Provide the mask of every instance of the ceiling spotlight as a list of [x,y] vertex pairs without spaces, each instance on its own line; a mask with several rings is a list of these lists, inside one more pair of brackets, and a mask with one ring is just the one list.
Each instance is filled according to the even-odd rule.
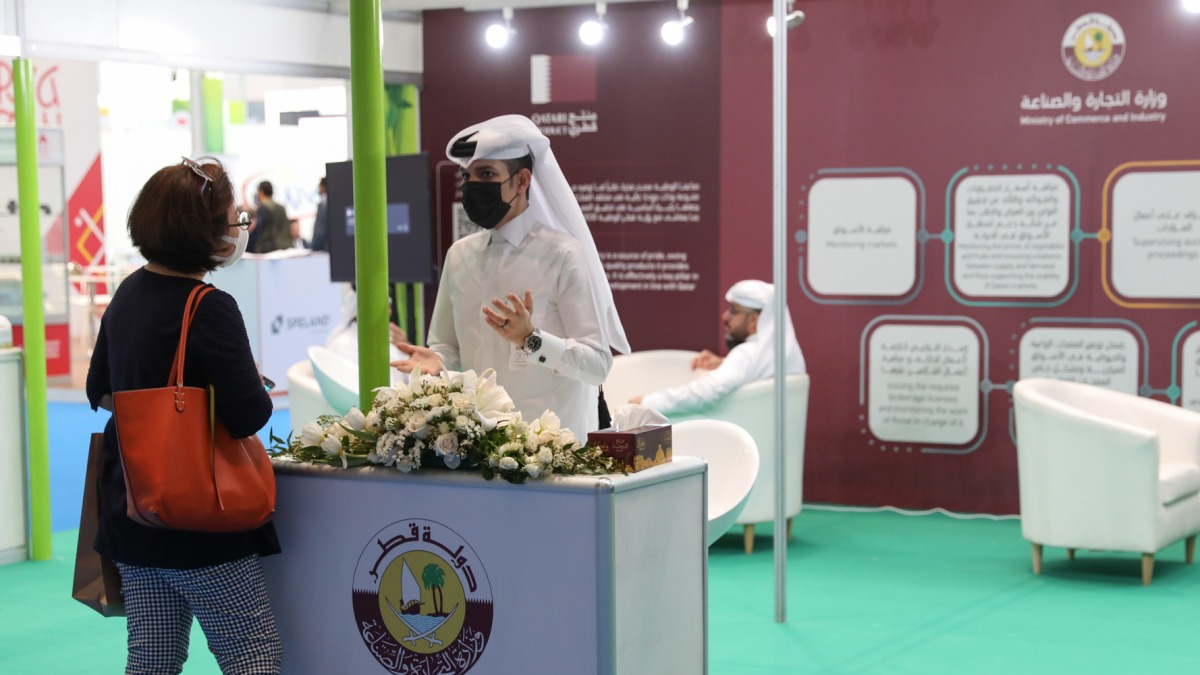
[[676,46],[682,43],[685,33],[685,29],[694,23],[694,19],[686,15],[686,11],[688,7],[688,0],[677,0],[677,5],[680,15],[679,19],[666,22],[662,25],[661,32],[662,39],[669,45]]
[[504,7],[502,11],[503,24],[493,24],[488,27],[485,33],[485,39],[487,44],[494,49],[501,49],[507,45],[511,37],[515,32],[511,26],[513,11],[511,7]]
[[596,5],[597,18],[593,20],[588,20],[582,23],[579,30],[579,38],[586,46],[594,46],[598,44],[602,41],[607,28],[603,20],[606,10],[606,2],[598,2]]
[[1200,0],[1182,0],[1182,4],[1184,9],[1189,12],[1196,14],[1200,14]]
[[[805,19],[804,11],[794,10],[794,0],[789,0],[787,4],[788,13],[785,17],[785,24],[789,30],[794,29],[801,25]],[[775,34],[775,17],[772,15],[766,19],[766,30],[769,36],[774,38]]]

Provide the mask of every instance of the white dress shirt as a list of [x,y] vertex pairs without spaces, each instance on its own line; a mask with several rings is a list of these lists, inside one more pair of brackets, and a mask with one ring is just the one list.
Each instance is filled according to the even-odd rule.
[[[773,376],[774,370],[773,358],[766,363],[768,370],[755,369],[755,355],[759,349],[773,349],[773,344],[759,344],[760,334],[755,332],[744,342],[731,350],[719,367],[703,377],[685,384],[645,395],[641,404],[652,408],[665,415],[704,408],[715,403],[744,384]],[[804,374],[806,366],[798,344],[794,343],[787,348],[787,374]]]
[[[474,233],[454,243],[447,254],[429,331],[429,347],[441,357],[445,368],[454,371],[496,369],[498,383],[506,389],[525,420],[535,420],[546,409],[555,411],[563,424],[582,439],[598,426],[597,393],[612,364],[612,355],[603,340],[581,246],[573,237],[536,221],[526,211],[496,230]],[[487,324],[482,308],[512,292],[522,299],[527,288],[533,292],[532,324],[541,331],[542,347],[532,355],[505,340]]]

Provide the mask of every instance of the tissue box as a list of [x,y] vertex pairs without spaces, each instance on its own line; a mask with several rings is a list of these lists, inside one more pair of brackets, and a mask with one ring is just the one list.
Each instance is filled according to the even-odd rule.
[[604,454],[614,458],[629,471],[635,472],[671,461],[672,453],[672,436],[670,424],[660,426],[644,426],[622,431],[607,429],[588,433],[588,444],[601,449]]

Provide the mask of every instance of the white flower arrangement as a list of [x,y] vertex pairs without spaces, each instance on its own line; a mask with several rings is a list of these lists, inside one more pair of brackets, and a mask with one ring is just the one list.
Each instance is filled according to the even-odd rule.
[[490,369],[479,375],[472,371],[413,376],[407,385],[379,388],[370,411],[365,414],[354,407],[344,417],[324,416],[302,428],[299,438],[286,440],[273,437],[275,456],[287,456],[302,461],[326,463],[345,468],[369,463],[393,467],[402,472],[410,472],[431,464],[451,469],[464,468],[478,469],[489,480],[497,475],[514,484],[555,474],[603,474],[620,470],[614,460],[595,448],[580,444],[577,437],[549,410],[530,423],[523,420],[504,388],[496,383],[496,373]]

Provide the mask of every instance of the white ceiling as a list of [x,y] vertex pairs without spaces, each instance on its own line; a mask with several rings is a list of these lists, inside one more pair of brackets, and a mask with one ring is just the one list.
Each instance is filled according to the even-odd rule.
[[[466,11],[478,11],[497,10],[507,6],[515,9],[595,4],[595,0],[379,0],[385,18],[402,19],[404,14],[430,9],[462,8]],[[248,0],[260,4],[279,6],[315,11],[347,14],[351,0]],[[645,1],[643,0],[609,0],[609,4],[624,2]]]

